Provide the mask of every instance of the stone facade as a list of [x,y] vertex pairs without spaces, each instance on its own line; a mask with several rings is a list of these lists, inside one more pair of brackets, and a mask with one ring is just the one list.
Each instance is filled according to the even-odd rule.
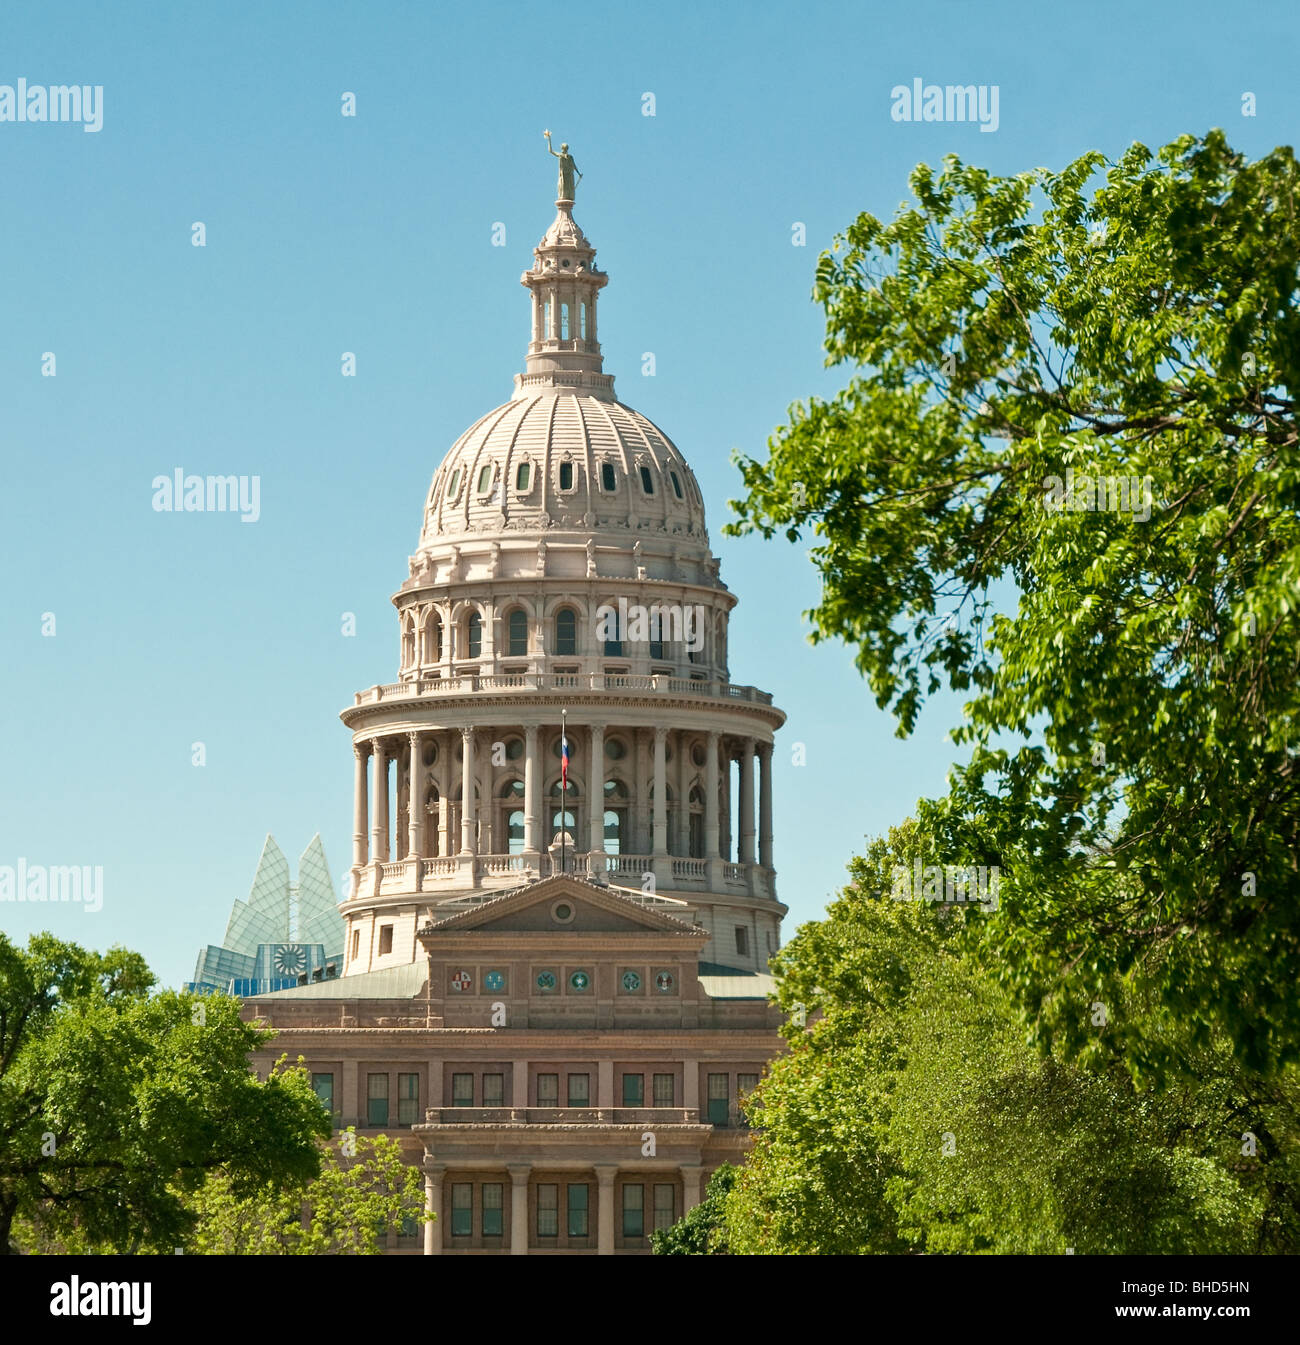
[[772,851],[772,743],[784,716],[761,690],[729,680],[726,623],[736,600],[721,582],[695,477],[674,444],[645,417],[617,402],[596,341],[596,298],[608,279],[563,199],[522,280],[532,296],[531,343],[512,398],[462,434],[435,472],[409,577],[394,598],[399,624],[399,680],[358,693],[342,715],[354,743],[354,849],[341,980],[250,1000],[246,1009],[280,1030],[261,1068],[282,1052],[304,1056],[339,1124],[399,1133],[439,1218],[425,1228],[424,1253],[644,1253],[650,1232],[696,1204],[709,1171],[742,1156],[747,1141],[737,1100],[781,1046],[766,967],[781,938]]

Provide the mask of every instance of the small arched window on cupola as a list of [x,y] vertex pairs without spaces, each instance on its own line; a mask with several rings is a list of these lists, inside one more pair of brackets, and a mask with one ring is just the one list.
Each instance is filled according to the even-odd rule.
[[648,496],[654,495],[653,478],[648,466],[642,465],[639,469],[640,478],[644,493]]
[[461,470],[458,466],[452,473],[447,488],[447,499],[454,499],[458,491],[461,478]]
[[491,489],[494,472],[492,464],[486,464],[481,467],[478,475],[477,488],[477,494],[482,495],[487,494]]
[[602,490],[611,493],[617,490],[617,479],[615,465],[611,462],[603,462],[601,469]]
[[560,309],[560,340],[570,340],[570,305],[566,302],[561,304]]
[[523,461],[517,466],[515,484],[516,491],[520,493],[527,493],[531,485],[531,462]]
[[678,475],[675,471],[670,471],[670,477],[676,497],[680,500],[684,498],[682,489]]
[[567,460],[562,462],[559,467],[559,489],[563,492],[573,491],[574,487],[574,464]]
[[466,621],[466,657],[472,659],[480,658],[482,650],[482,621],[479,612],[475,611],[470,613]]

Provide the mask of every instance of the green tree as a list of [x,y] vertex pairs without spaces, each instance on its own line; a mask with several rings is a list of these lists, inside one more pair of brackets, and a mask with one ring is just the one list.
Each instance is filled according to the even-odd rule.
[[358,1138],[350,1127],[341,1145],[325,1147],[320,1174],[303,1187],[269,1183],[255,1192],[239,1196],[225,1173],[211,1178],[195,1196],[191,1204],[200,1221],[186,1250],[204,1254],[295,1254],[299,1255],[378,1254],[382,1232],[419,1228],[425,1221],[423,1179],[419,1170],[404,1161],[400,1144],[386,1135]]
[[[1151,152],[1136,144],[1114,164],[1091,152],[1063,169],[998,178],[949,156],[938,174],[921,165],[910,178],[915,200],[887,224],[864,212],[819,260],[814,295],[828,314],[827,363],[856,366],[839,395],[793,406],[765,461],[739,460],[746,490],[730,532],[813,536],[823,593],[811,616],[813,639],[847,640],[877,699],[909,733],[927,696],[945,685],[969,698],[954,740],[971,748],[946,797],[917,812],[937,850],[926,862],[996,864],[1002,869],[1002,906],[992,918],[1000,976],[1016,996],[1039,1043],[1085,1059],[1096,1047],[1088,1006],[1151,1003],[1174,1017],[1179,1033],[1162,1033],[1157,1011],[1111,1026],[1131,1070],[1148,1075],[1180,1069],[1179,1049],[1232,1039],[1245,1067],[1268,1070],[1300,1057],[1300,755],[1295,748],[1300,656],[1300,474],[1294,394],[1300,374],[1300,177],[1290,148],[1247,162],[1217,131]],[[1115,488],[1074,491],[1059,508],[1068,472]]]
[[724,1163],[710,1176],[702,1202],[686,1213],[682,1219],[666,1229],[654,1231],[651,1236],[652,1254],[657,1255],[685,1255],[728,1254],[729,1250],[724,1222],[725,1202],[741,1171],[736,1166]]
[[197,998],[170,992],[151,993],[155,980],[139,955],[118,948],[101,955],[43,934],[32,937],[25,951],[0,935],[0,1249],[9,1252],[16,1219],[34,1247],[58,1241],[114,1251],[169,1250],[182,1243],[196,1220],[186,1201],[210,1173],[221,1172],[241,1194],[273,1182],[305,1182],[320,1170],[316,1139],[329,1135],[329,1121],[301,1071],[276,1071],[262,1082],[249,1069],[247,1056],[274,1035],[240,1020],[238,1001],[220,996]]
[[[1045,1058],[1029,1044],[1017,1005],[998,980],[997,927],[976,909],[889,899],[893,868],[934,843],[911,821],[851,864],[852,881],[822,920],[804,925],[773,962],[791,1050],[774,1062],[750,1104],[759,1125],[747,1163],[726,1200],[724,1224],[732,1253],[849,1254],[896,1251],[1042,1253],[1295,1251],[1297,1240],[1300,1082],[1291,1068],[1264,1079],[1246,1072],[1224,1040],[1198,1050],[1158,1004],[1117,1004],[1152,1037],[1171,1033],[1187,1060],[1188,1079],[1145,1088],[1127,1071],[1120,1042],[1106,1043],[1085,1068],[1056,1054]],[[1247,1134],[1257,1140],[1257,1153],[1245,1155]]]

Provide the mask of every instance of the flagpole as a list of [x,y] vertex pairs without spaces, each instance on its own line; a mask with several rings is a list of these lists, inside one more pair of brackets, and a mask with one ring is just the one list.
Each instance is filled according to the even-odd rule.
[[567,825],[567,711],[562,710],[562,743],[561,747],[562,777],[561,837],[562,841],[561,874],[565,874],[566,868],[565,848]]

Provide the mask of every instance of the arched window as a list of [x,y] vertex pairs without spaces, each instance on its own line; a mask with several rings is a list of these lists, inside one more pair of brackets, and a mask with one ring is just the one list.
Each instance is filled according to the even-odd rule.
[[654,494],[653,483],[653,478],[649,468],[643,465],[639,469],[641,481],[644,493],[648,496]]
[[480,495],[488,492],[491,488],[493,475],[493,466],[490,464],[485,464],[480,470],[478,477],[477,487],[477,491]]
[[522,493],[527,492],[530,486],[531,472],[531,464],[528,462],[523,462],[518,465],[516,473],[516,490]]
[[680,500],[684,498],[679,478],[676,472],[672,471],[670,476],[676,497]]
[[452,473],[447,489],[447,496],[449,499],[454,498],[457,493],[461,476],[461,470],[458,466]]
[[526,611],[516,608],[509,615],[507,625],[507,655],[513,657],[523,656],[527,654],[528,636],[528,623]]
[[705,858],[704,846],[705,798],[703,790],[696,786],[689,791],[689,856],[693,858]]
[[443,651],[443,645],[442,624],[436,613],[431,612],[426,619],[425,626],[424,653],[424,663],[441,662]]
[[550,339],[552,335],[551,326],[551,303],[549,299],[543,302],[543,314],[542,339],[546,340]]
[[602,479],[602,488],[607,492],[615,492],[617,485],[616,472],[613,464],[609,462],[602,463],[601,471]]
[[588,330],[587,313],[588,315],[588,305],[586,301],[583,301],[580,306],[580,336],[583,341],[587,340]]
[[573,655],[577,653],[576,641],[577,613],[572,608],[562,608],[555,616],[555,644],[554,653],[558,655]]
[[560,339],[565,340],[570,339],[570,307],[568,303],[561,303],[560,314]]
[[470,614],[466,623],[466,657],[472,659],[481,657],[482,648],[482,623],[480,615],[475,611]]
[[559,471],[559,490],[564,491],[569,491],[573,489],[574,483],[574,467],[572,462],[566,461],[560,464]]
[[562,797],[562,782],[559,778],[555,780],[550,790],[551,802],[548,812],[551,823],[549,833],[545,838],[545,843],[549,846],[562,829],[567,831],[574,845],[578,845],[578,815],[579,793],[577,784],[570,775],[567,792]]
[[505,852],[511,855],[523,853],[525,841],[525,815],[523,809],[525,794],[525,787],[522,780],[515,779],[506,783],[501,790],[499,796],[502,801],[501,813],[503,832],[507,842]]
[[606,780],[605,785],[605,803],[603,825],[603,846],[605,854],[621,854],[626,852],[628,835],[627,821],[629,797],[626,785],[620,780]]
[[402,664],[404,668],[412,667],[415,663],[415,633],[413,624],[408,623],[404,625],[402,637]]

